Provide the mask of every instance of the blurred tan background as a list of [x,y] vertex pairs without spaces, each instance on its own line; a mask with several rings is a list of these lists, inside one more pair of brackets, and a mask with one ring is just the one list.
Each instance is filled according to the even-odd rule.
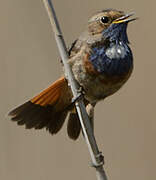
[[[0,180],[48,180],[73,179],[77,180],[84,179],[88,179],[92,180],[96,178],[94,169],[89,167],[90,159],[87,148],[82,136],[75,142],[68,139],[65,126],[59,134],[53,137],[44,130],[39,131],[27,130],[10,121],[6,115],[9,110],[24,102],[49,85],[60,76],[62,70],[58,60],[59,56],[49,21],[45,10],[42,1],[22,0],[1,0],[0,5]],[[156,72],[155,48],[156,40],[155,35],[156,31],[155,8],[154,0],[144,1],[111,0],[107,1],[101,0],[85,0],[72,1],[74,0],[59,1],[55,0],[54,3],[68,46],[76,38],[85,27],[89,16],[98,10],[106,8],[114,8],[126,11],[126,12],[135,11],[140,18],[139,20],[130,24],[128,30],[132,50],[133,48],[135,68],[132,77],[124,87],[116,94],[97,105],[96,110],[96,116],[95,129],[97,141],[101,150],[105,156],[105,168],[109,180],[130,180],[135,179],[148,180],[146,179],[155,180],[156,176]]]

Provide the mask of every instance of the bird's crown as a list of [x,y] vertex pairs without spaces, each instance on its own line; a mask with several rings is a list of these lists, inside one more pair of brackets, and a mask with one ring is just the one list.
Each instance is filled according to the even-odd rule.
[[134,13],[125,14],[123,11],[119,11],[114,9],[105,9],[107,10],[103,10],[97,13],[90,18],[88,22],[88,31],[93,35],[101,33],[105,30],[109,28],[113,25],[115,27],[119,25],[120,24],[126,24],[131,21],[135,20],[137,18],[128,18],[134,14]]

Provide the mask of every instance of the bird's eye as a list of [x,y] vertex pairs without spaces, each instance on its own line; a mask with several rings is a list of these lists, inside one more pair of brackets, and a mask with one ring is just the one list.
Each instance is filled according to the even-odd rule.
[[109,22],[109,18],[107,16],[103,16],[102,18],[101,16],[101,22],[104,24]]

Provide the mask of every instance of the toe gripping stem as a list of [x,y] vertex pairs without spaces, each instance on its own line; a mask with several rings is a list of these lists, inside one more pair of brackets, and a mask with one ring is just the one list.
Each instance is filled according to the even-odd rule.
[[84,94],[83,88],[81,87],[80,87],[77,92],[77,96],[72,98],[72,104],[73,104],[80,99],[83,98]]

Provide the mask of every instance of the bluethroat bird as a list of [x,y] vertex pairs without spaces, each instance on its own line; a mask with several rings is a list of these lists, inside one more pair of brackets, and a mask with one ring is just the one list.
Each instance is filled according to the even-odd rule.
[[[74,42],[69,50],[69,62],[75,78],[78,83],[82,88],[84,93],[84,101],[86,106],[90,104],[94,107],[98,101],[102,100],[118,91],[129,78],[132,72],[133,66],[133,58],[131,48],[130,50],[127,34],[127,24],[137,18],[130,18],[134,13],[124,14],[124,12],[112,9],[107,9],[97,13],[90,18],[88,22],[87,30],[82,33],[78,39]],[[67,116],[68,115],[67,131],[70,138],[76,141],[81,131],[81,127],[77,113],[75,109],[74,103],[72,103],[72,95],[71,90],[64,76],[62,76],[49,87],[29,101],[13,110],[9,114],[14,122],[16,120],[18,125],[25,125],[28,130],[32,128],[39,129],[45,128],[52,134],[56,134],[62,127]]]

